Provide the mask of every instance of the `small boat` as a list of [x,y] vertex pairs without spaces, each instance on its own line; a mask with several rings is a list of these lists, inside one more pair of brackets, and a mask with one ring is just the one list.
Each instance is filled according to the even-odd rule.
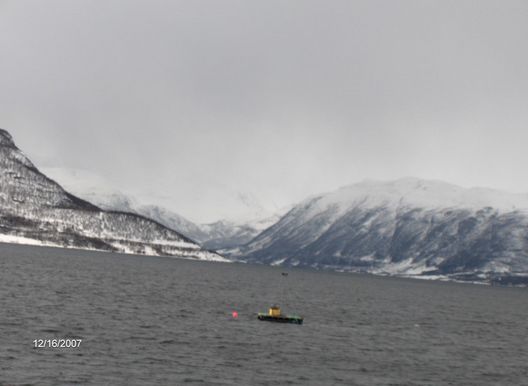
[[258,313],[258,319],[262,321],[266,321],[282,323],[303,324],[303,318],[298,316],[292,315],[282,315],[280,307],[276,306],[269,307],[268,313]]

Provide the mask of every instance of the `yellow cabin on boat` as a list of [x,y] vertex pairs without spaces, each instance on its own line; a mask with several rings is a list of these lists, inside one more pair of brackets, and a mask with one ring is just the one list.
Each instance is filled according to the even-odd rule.
[[269,316],[273,317],[277,317],[281,316],[281,312],[280,307],[276,306],[273,306],[269,308]]

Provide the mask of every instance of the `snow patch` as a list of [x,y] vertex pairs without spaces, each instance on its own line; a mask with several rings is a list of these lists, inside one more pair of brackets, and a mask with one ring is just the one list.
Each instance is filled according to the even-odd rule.
[[55,246],[60,247],[60,245],[49,242],[45,242],[38,240],[19,236],[11,235],[0,234],[0,242],[4,243],[21,244],[25,245],[48,246]]
[[272,266],[278,266],[285,262],[287,258],[283,258],[281,259],[276,260],[271,263]]

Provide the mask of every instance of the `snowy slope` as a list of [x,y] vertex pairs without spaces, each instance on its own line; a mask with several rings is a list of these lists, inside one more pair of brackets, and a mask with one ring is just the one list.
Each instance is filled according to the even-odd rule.
[[280,219],[281,215],[287,211],[285,208],[273,210],[266,209],[255,196],[249,193],[242,193],[240,192],[235,195],[235,199],[240,203],[240,207],[245,208],[238,215],[208,224],[201,224],[200,227],[207,236],[202,242],[205,247],[221,251],[243,245],[249,242],[267,228],[273,225]]
[[247,261],[274,264],[322,267],[379,273],[428,277],[451,276],[466,277],[528,273],[528,195],[507,193],[483,188],[467,189],[441,182],[406,178],[390,182],[367,181],[349,186],[330,193],[311,197],[296,206],[276,223],[245,246],[230,250],[232,255]]
[[139,204],[137,200],[131,196],[127,195],[112,187],[110,182],[93,172],[78,169],[51,167],[40,168],[42,173],[56,181],[67,191],[97,206],[101,209],[128,212],[135,212],[135,209]]
[[199,259],[225,261],[223,257],[203,249],[191,240],[159,223],[137,214],[103,210],[98,207],[67,192],[58,184],[40,172],[22,152],[17,148],[8,132],[0,129],[0,236],[0,241],[40,244],[144,254],[165,255]]
[[176,231],[185,235],[195,241],[202,244],[208,237],[207,233],[203,231],[200,225],[196,224],[182,216],[170,210],[160,206],[154,205],[137,205],[133,207],[136,212],[153,219]]

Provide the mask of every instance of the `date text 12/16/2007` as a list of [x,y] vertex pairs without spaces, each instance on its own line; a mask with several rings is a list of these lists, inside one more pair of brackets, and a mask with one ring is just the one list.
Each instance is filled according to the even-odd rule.
[[82,339],[34,339],[33,342],[33,347],[36,348],[79,348],[82,342]]

